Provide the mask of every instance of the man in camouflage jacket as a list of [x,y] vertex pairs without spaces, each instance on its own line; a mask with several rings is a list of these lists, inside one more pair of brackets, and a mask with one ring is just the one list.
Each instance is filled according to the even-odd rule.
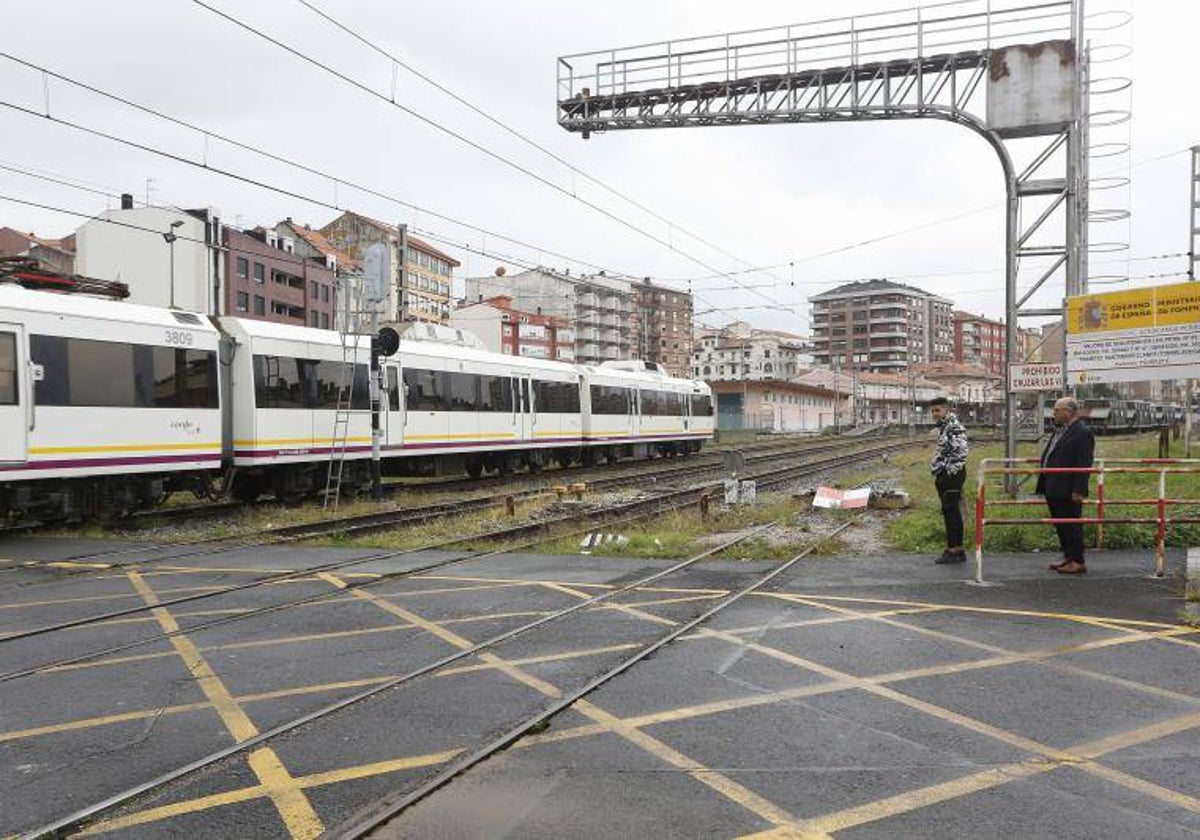
[[934,477],[945,525],[947,548],[935,562],[940,564],[965,562],[963,542],[964,522],[961,508],[969,447],[966,430],[950,409],[949,401],[943,397],[937,397],[930,401],[930,410],[939,432],[937,444],[931,463],[931,472]]

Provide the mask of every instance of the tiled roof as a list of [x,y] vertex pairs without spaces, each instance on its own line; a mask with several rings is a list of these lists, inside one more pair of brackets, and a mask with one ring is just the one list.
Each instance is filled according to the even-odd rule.
[[949,362],[933,362],[914,366],[922,376],[963,377],[999,379],[1000,377],[983,367],[961,363]]
[[324,255],[331,255],[335,257],[338,265],[349,269],[358,267],[358,262],[344,252],[333,246],[323,234],[307,225],[303,225],[293,222],[285,222],[285,224],[312,247]]
[[814,296],[810,297],[810,300],[819,300],[841,297],[848,294],[867,292],[880,292],[897,291],[945,300],[940,296],[921,289],[881,278],[846,283]]
[[[454,267],[459,267],[461,262],[437,248],[414,236],[408,235],[408,246],[450,263]],[[345,211],[344,215],[353,216],[383,231],[393,235],[399,235],[397,227],[352,211]]]

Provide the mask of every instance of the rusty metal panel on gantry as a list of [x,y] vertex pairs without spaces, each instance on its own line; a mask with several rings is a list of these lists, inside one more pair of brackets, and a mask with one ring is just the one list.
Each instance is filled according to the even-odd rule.
[[990,56],[987,95],[987,125],[1003,138],[1027,137],[1060,132],[1072,122],[1077,74],[1075,48],[1070,40],[1056,40],[1029,45],[1016,45],[994,49]]

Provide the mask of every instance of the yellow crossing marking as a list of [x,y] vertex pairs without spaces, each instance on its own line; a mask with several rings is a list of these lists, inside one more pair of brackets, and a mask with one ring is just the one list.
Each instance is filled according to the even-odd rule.
[[808,598],[816,601],[828,601],[879,604],[894,606],[939,608],[949,610],[986,614],[1007,615],[1046,618],[1087,623],[1103,621],[1115,624],[1152,627],[1171,629],[1179,625],[1167,623],[1076,614],[963,605],[889,599],[826,595],[820,594],[780,592],[757,592],[758,596],[787,600],[796,597]]
[[[305,796],[295,785],[294,780],[271,747],[260,747],[249,753],[248,762],[272,801],[293,838],[316,838],[323,832],[324,826]],[[185,634],[171,636],[170,642],[234,739],[240,743],[257,735],[259,731],[196,647]],[[160,604],[160,599],[136,571],[129,571],[127,576],[138,593],[148,605]],[[168,609],[155,605],[152,612],[165,632],[176,633],[180,628]]]
[[[579,700],[572,708],[630,742],[666,762],[685,770],[697,780],[767,821],[776,824],[793,824],[794,818],[784,810],[720,773],[698,763],[645,733],[627,726],[618,718],[586,700]],[[394,612],[460,649],[468,649],[475,644],[438,624],[373,596],[369,593],[356,590],[355,594],[370,600],[389,612]],[[479,659],[494,665],[506,674],[551,698],[562,697],[561,689],[523,671],[495,654],[485,653],[479,655]]]
[[[118,594],[38,601],[18,602],[7,604],[0,604],[0,610],[15,609],[44,606],[53,606],[67,604],[136,598],[136,594],[122,593]],[[162,590],[159,595],[176,594],[187,594],[214,590],[222,588],[217,586],[205,586],[201,587],[192,587]]]

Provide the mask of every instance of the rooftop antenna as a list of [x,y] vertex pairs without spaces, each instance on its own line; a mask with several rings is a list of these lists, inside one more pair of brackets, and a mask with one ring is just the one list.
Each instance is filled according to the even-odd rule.
[[151,195],[152,191],[157,191],[151,186],[155,181],[155,179],[151,177],[146,177],[145,196],[145,205],[150,208],[151,204]]

